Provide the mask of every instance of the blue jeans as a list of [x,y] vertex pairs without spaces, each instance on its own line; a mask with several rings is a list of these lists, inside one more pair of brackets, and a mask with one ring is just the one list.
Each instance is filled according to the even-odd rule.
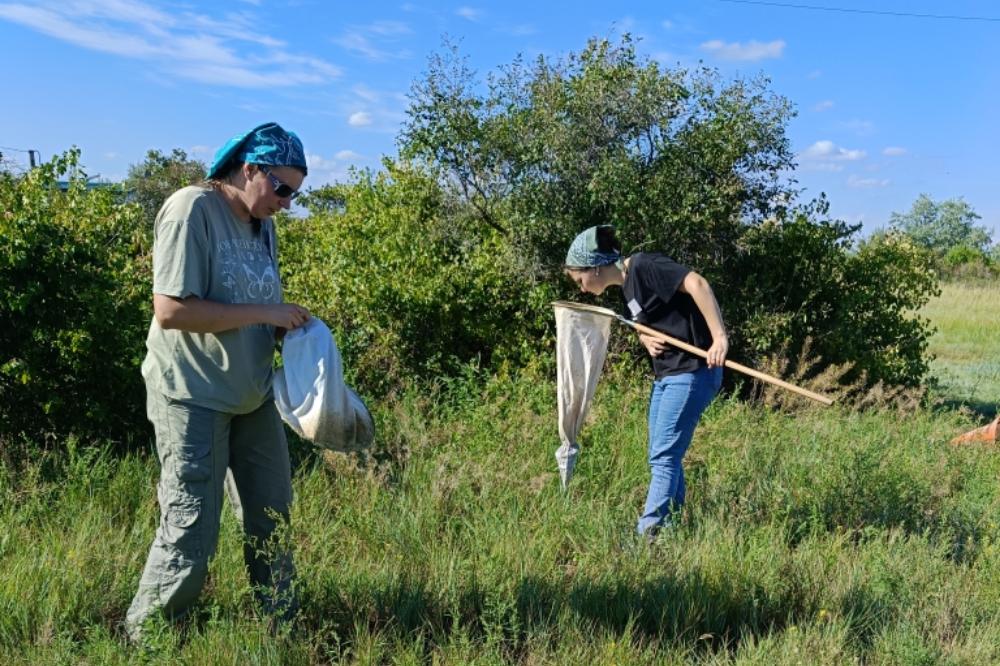
[[711,402],[721,386],[722,369],[702,367],[693,372],[668,376],[654,382],[650,399],[648,428],[649,432],[648,454],[651,473],[651,480],[644,509],[636,529],[640,535],[657,530],[670,520],[670,514],[680,509],[684,502],[686,489],[682,462],[702,413]]

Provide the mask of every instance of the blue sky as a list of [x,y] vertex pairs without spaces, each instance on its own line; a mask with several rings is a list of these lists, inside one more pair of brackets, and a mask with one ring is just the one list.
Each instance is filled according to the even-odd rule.
[[227,2],[162,2],[158,0],[0,0],[0,41],[8,58],[0,76],[5,102],[0,109],[0,153],[24,164],[28,156],[9,148],[37,149],[44,159],[77,144],[89,173],[117,180],[151,148],[180,148],[205,161],[228,136],[273,119],[302,136],[311,164],[308,186],[344,177],[350,165],[377,166],[381,155],[393,154],[410,87],[448,34],[482,75],[517,57],[556,56],[582,49],[590,36],[614,38],[627,31],[639,39],[639,52],[669,66],[712,65],[729,77],[769,76],[773,90],[791,100],[799,113],[787,128],[800,164],[795,175],[807,198],[826,191],[834,215],[872,230],[885,225],[892,211],[905,212],[921,192],[937,200],[963,196],[1000,242],[1000,192],[994,160],[1000,152],[997,124],[1000,88],[1000,2],[983,0],[807,0],[783,2],[749,2],[742,0],[683,0],[654,3],[562,2],[328,2],[317,0],[231,0]]

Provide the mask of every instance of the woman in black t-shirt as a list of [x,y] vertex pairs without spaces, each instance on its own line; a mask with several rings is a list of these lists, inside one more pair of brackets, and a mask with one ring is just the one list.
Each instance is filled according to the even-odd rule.
[[601,295],[608,286],[621,286],[625,303],[624,316],[707,351],[707,360],[673,347],[640,332],[640,339],[652,358],[654,378],[649,407],[649,432],[648,451],[651,479],[646,502],[637,526],[638,532],[651,540],[683,503],[686,491],[682,461],[702,413],[714,397],[721,385],[722,369],[728,349],[728,341],[719,306],[710,285],[702,276],[658,253],[639,253],[623,258],[612,226],[590,227],[577,236],[567,253],[565,271],[584,292]]

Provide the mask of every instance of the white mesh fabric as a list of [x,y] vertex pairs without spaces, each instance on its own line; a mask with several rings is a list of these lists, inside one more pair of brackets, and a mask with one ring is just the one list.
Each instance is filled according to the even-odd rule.
[[565,491],[572,475],[580,449],[576,440],[585,420],[605,360],[612,321],[610,317],[560,306],[555,306],[557,332],[557,386],[559,433],[561,444],[555,452],[562,487]]

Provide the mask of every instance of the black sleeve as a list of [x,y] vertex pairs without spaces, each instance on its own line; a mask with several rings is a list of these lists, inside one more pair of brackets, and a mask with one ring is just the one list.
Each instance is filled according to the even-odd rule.
[[643,323],[663,317],[663,309],[674,298],[690,269],[663,255],[655,254],[635,255],[630,265],[630,272],[633,272],[634,290],[630,297],[636,302],[626,304],[634,320]]

